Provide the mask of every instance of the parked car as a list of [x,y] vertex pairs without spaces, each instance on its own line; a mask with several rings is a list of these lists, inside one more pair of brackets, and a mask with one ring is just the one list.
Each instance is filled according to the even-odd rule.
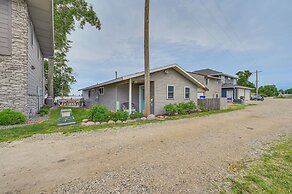
[[251,99],[249,100],[260,101],[264,101],[264,97],[259,95],[255,95],[257,96],[251,96]]

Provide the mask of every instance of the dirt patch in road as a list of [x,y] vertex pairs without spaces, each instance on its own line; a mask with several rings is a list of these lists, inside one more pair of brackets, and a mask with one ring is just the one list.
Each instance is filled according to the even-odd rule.
[[76,193],[84,192],[101,193],[206,193],[218,192],[214,186],[227,174],[231,164],[235,163],[243,158],[257,153],[257,148],[278,138],[285,135],[291,135],[292,127],[292,105],[291,100],[279,100],[269,99],[264,102],[244,110],[204,117],[165,122],[102,132],[81,133],[65,136],[61,134],[37,135],[22,141],[0,144],[0,191],[5,192],[14,192],[19,191],[25,193],[37,192]]

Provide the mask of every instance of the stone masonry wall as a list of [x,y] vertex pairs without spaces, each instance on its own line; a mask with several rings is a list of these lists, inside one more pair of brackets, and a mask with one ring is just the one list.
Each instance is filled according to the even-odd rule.
[[24,113],[27,114],[29,113],[27,100],[28,96],[27,82],[28,70],[28,25],[28,10],[26,2],[23,0],[12,0],[12,56],[0,56],[0,110],[7,108],[11,108]]

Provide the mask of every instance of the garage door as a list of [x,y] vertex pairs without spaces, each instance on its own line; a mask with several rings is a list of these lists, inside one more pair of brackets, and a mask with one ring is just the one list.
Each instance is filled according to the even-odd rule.
[[237,97],[239,100],[241,96],[244,97],[245,96],[244,89],[238,89],[238,93]]
[[245,99],[246,101],[250,100],[251,95],[251,91],[249,90],[245,90]]

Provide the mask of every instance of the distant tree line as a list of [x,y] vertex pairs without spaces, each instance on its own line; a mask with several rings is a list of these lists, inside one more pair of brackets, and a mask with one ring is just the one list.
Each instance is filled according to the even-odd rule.
[[[292,94],[292,88],[286,90],[280,89],[279,91],[275,85],[266,85],[264,86],[259,87],[259,95],[266,97],[277,96],[281,93],[282,94]],[[243,70],[245,71],[240,71],[235,74],[239,77],[238,78],[237,83],[238,85],[252,88],[252,92],[255,92],[255,85],[248,79],[252,76],[252,72],[251,72],[248,70]]]

